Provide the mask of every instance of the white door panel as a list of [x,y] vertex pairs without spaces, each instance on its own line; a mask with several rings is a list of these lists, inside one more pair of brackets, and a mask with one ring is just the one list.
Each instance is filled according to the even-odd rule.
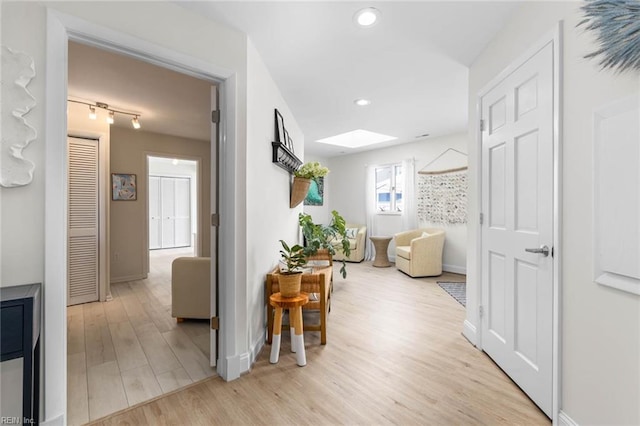
[[539,51],[502,81],[482,98],[482,117],[486,124],[482,140],[482,209],[487,219],[482,227],[482,303],[485,313],[482,319],[482,347],[512,379],[518,384],[547,415],[551,416],[552,404],[552,383],[553,257],[525,251],[545,245],[551,248],[553,241],[553,49],[550,43]]
[[149,249],[158,249],[162,247],[161,240],[161,223],[162,225],[161,211],[160,182],[160,178],[155,176],[150,176],[149,179]]

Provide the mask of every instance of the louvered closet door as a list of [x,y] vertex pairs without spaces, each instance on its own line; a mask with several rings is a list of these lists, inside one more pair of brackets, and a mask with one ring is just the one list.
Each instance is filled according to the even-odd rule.
[[98,141],[68,137],[69,168],[68,173],[68,194],[69,198],[68,211],[68,305],[72,305],[99,300],[98,258]]

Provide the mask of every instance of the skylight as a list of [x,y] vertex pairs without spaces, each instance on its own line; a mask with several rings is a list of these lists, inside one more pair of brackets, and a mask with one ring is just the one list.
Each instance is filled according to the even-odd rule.
[[389,141],[397,139],[396,137],[381,134],[360,129],[330,137],[318,140],[317,142],[351,148],[357,148]]

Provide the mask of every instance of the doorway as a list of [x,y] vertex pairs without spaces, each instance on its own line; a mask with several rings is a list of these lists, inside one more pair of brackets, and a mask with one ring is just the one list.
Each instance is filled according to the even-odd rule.
[[199,237],[198,226],[198,213],[199,209],[198,200],[198,162],[192,160],[153,156],[149,155],[148,160],[148,172],[149,194],[148,202],[149,210],[149,250],[180,248],[191,248],[191,254],[195,253]]
[[[96,101],[96,119],[87,114],[91,109],[82,104],[69,127],[83,130],[99,122],[106,130],[109,150],[100,160],[101,169],[113,174],[133,177],[133,196],[126,198],[108,196],[108,241],[110,262],[100,268],[109,267],[112,301],[78,304],[67,310],[68,337],[67,342],[67,411],[69,424],[85,423],[214,375],[216,353],[211,351],[211,328],[208,320],[189,320],[179,324],[172,315],[171,261],[178,256],[200,254],[215,257],[215,245],[211,243],[207,220],[217,193],[215,178],[217,167],[216,150],[212,150],[211,136],[217,133],[210,120],[212,83],[186,76],[128,57],[78,43],[69,43],[69,96],[89,103]],[[173,92],[165,95],[144,84],[159,81],[162,87],[178,87],[186,93],[190,84],[203,99],[188,99],[204,109],[201,122],[196,124],[202,131],[200,140],[180,132],[181,127],[193,132],[194,123],[183,123],[177,113],[163,121],[174,120],[167,134],[148,117],[162,114],[162,97],[180,103]],[[148,238],[149,204],[153,182],[149,176],[155,173],[164,195],[160,211],[168,216],[160,231],[165,247],[149,264]],[[138,127],[131,127],[130,117],[117,117],[111,124],[102,117],[110,110],[101,111],[98,102],[119,111],[148,112],[139,116]],[[128,99],[126,83],[133,81],[137,91]],[[143,103],[149,91],[153,100],[153,111]],[[147,159],[152,152],[157,160],[150,168]],[[157,164],[164,158],[168,160],[164,169]],[[215,292],[215,274],[209,286]]]

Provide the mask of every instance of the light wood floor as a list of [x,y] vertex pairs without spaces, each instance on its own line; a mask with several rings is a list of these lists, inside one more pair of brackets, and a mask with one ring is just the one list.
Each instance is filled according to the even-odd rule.
[[159,396],[214,375],[216,371],[209,367],[209,332],[208,321],[188,320],[178,325],[171,314],[170,264],[174,257],[192,255],[190,249],[151,250],[150,274],[146,280],[112,284],[113,301],[90,303],[68,307],[67,313],[68,325],[68,424],[73,425],[86,423]]
[[550,421],[487,356],[470,345],[461,334],[465,309],[434,283],[437,279],[451,281],[464,280],[463,276],[450,274],[434,279],[412,279],[393,268],[375,268],[366,262],[360,264],[349,264],[347,280],[336,277],[328,328],[327,346],[319,345],[319,333],[305,332],[307,366],[298,367],[290,350],[288,332],[284,332],[279,364],[269,364],[270,346],[266,345],[251,372],[229,383],[215,377],[101,420],[95,424],[105,425],[128,424],[181,424],[200,425],[223,424],[396,424],[447,425],[496,424],[549,425]]

